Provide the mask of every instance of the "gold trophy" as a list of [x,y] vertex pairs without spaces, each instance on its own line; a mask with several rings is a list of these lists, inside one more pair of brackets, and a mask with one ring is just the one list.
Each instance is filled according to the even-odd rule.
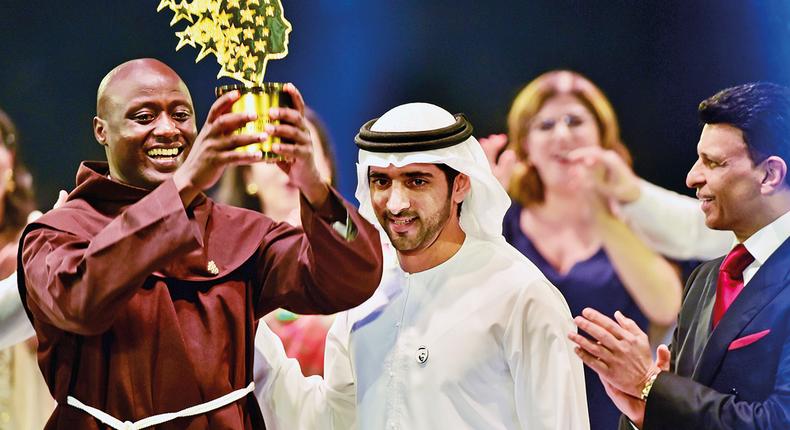
[[[289,94],[283,91],[283,83],[263,82],[267,62],[271,59],[280,59],[288,55],[288,44],[291,25],[285,18],[281,0],[160,0],[157,11],[167,8],[175,13],[170,25],[174,25],[183,19],[190,23],[183,31],[175,33],[179,40],[176,51],[187,45],[200,48],[196,62],[211,54],[215,55],[220,66],[217,78],[225,76],[238,80],[241,84],[219,86],[215,90],[217,97],[230,91],[239,90],[242,96],[232,106],[232,112],[257,113],[257,120],[248,123],[235,132],[251,134],[264,132],[266,123],[276,124],[280,121],[269,121],[268,108],[293,105]],[[237,148],[238,151],[253,152],[261,151],[266,162],[275,162],[283,159],[272,151],[272,145],[280,142],[280,137],[269,137],[266,141]]]

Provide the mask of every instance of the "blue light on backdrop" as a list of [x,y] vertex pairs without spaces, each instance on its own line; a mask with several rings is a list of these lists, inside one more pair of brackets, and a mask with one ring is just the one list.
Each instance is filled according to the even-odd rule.
[[[737,1],[595,2],[528,0],[481,2],[472,0],[373,2],[369,1],[283,0],[286,15],[293,26],[289,57],[269,64],[266,80],[296,82],[310,103],[326,120],[338,149],[342,193],[353,196],[355,149],[352,142],[359,125],[399,103],[418,100],[433,102],[468,114],[480,135],[504,131],[504,118],[513,95],[530,79],[551,68],[571,68],[586,74],[609,95],[621,119],[624,141],[634,151],[636,171],[649,179],[681,191],[686,170],[692,164],[699,130],[695,112],[697,102],[721,88],[751,80],[768,80],[790,84],[790,5],[785,1]],[[195,64],[190,47],[174,52],[176,42],[166,13],[156,13],[157,0],[125,1],[88,0],[80,2],[4,2],[0,11],[0,104],[20,126],[24,156],[35,176],[41,206],[50,206],[59,188],[71,188],[77,164],[82,159],[104,157],[92,136],[91,119],[95,110],[95,90],[101,77],[116,64],[134,57],[158,57],[175,68],[190,87],[201,122],[212,101],[218,67],[212,59]]]

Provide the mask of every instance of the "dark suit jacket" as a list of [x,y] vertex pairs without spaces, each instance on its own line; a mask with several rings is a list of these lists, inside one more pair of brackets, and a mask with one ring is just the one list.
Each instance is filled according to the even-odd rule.
[[[725,314],[715,329],[711,331],[711,318],[718,272],[724,257],[703,264],[693,273],[687,283],[677,328],[673,338],[671,372],[662,372],[655,381],[647,401],[643,430],[762,429],[790,429],[790,278],[790,240],[786,240],[770,257],[746,286]],[[621,419],[620,430],[632,430],[626,419]]]

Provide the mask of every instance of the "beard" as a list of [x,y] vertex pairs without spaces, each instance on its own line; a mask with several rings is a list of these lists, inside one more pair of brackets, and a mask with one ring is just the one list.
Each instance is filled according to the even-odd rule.
[[[410,211],[405,211],[395,215],[386,210],[376,215],[378,219],[396,250],[400,252],[410,252],[425,249],[435,242],[451,215],[452,203],[449,198],[443,207],[428,216],[421,216],[418,212]],[[410,221],[411,227],[408,231],[402,233],[393,230],[391,216],[395,216],[409,218],[414,218]]]

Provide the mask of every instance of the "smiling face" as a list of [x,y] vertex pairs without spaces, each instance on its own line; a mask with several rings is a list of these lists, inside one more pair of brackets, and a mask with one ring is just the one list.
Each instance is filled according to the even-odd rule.
[[94,119],[94,133],[97,141],[105,147],[111,177],[118,181],[141,188],[152,189],[169,178],[184,161],[197,134],[191,97],[184,83],[172,69],[157,60],[144,59],[125,63],[114,70],[102,84],[97,105],[97,115]]
[[701,208],[705,215],[705,221],[708,228],[734,231],[738,237],[748,237],[761,226],[757,214],[764,212],[762,208],[764,201],[761,191],[761,186],[765,173],[760,167],[755,165],[749,155],[741,130],[728,124],[706,124],[703,129],[697,148],[699,157],[687,175],[686,185],[697,190],[697,196],[701,203]]
[[560,94],[547,100],[529,124],[529,130],[524,143],[524,149],[531,163],[537,170],[546,189],[552,189],[572,187],[576,185],[571,163],[568,162],[567,155],[570,151],[581,147],[592,146],[600,146],[600,131],[595,118],[586,106],[576,96],[569,94]]
[[450,192],[444,172],[435,165],[418,163],[398,168],[391,165],[385,168],[371,166],[368,173],[372,207],[380,224],[399,253],[407,255],[418,253],[430,247],[439,237],[449,222],[458,222],[453,204],[456,191]]

